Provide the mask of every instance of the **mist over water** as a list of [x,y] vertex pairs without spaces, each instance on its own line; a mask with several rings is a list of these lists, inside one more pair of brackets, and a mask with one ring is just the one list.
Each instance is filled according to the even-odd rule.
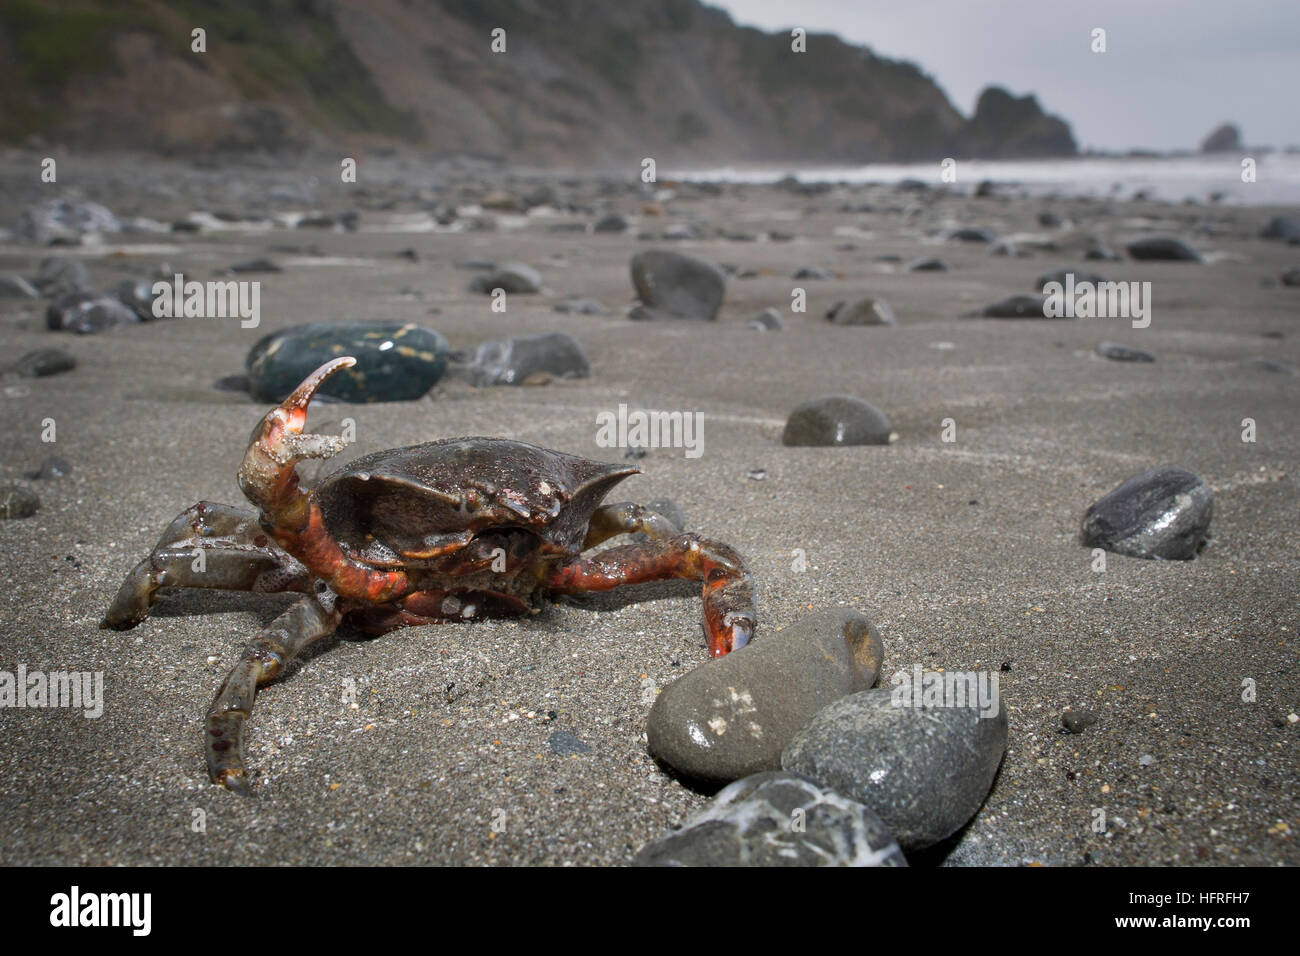
[[[1151,199],[1180,202],[1188,198],[1207,203],[1214,194],[1222,194],[1222,203],[1238,205],[1300,204],[1300,153],[1274,153],[1256,156],[1255,183],[1243,183],[1241,161],[1249,152],[1152,158],[1121,157],[1038,160],[957,160],[957,182],[945,185],[959,192],[971,192],[984,179],[1015,188],[1030,196],[1051,195],[1127,199],[1142,191]],[[943,185],[938,161],[913,164],[873,164],[854,167],[816,166],[746,167],[730,166],[687,171],[663,170],[663,177],[691,181],[720,181],[758,184],[775,182],[790,174],[804,182],[828,182],[893,184],[912,178],[936,186]]]

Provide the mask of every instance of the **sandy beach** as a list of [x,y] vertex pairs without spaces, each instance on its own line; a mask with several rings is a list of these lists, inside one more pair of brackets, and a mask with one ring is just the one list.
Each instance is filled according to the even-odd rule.
[[[169,223],[207,212],[198,231],[111,232],[88,244],[46,247],[14,237],[0,244],[0,274],[32,277],[47,256],[80,258],[99,290],[167,268],[205,281],[238,261],[269,257],[284,271],[260,276],[260,327],[214,318],[162,320],[81,336],[45,329],[46,299],[0,299],[5,362],[37,348],[66,347],[78,365],[64,375],[3,380],[3,476],[40,494],[35,516],[0,522],[0,669],[103,672],[104,714],[94,720],[66,710],[0,709],[0,862],[7,864],[617,864],[708,801],[648,755],[644,724],[656,691],[706,661],[698,587],[687,582],[641,586],[552,605],[534,618],[403,629],[374,639],[341,633],[258,695],[247,744],[257,797],[243,800],[209,784],[202,756],[202,716],[246,641],[290,603],[289,596],[172,590],[138,628],[121,634],[96,628],[121,581],[174,516],[198,500],[243,503],[234,473],[265,404],[214,387],[265,333],[304,322],[385,319],[429,325],[458,349],[517,334],[568,331],[588,353],[591,376],[532,387],[475,388],[447,377],[418,402],[314,406],[310,428],[355,418],[357,439],[347,456],[455,435],[503,436],[613,462],[624,450],[597,445],[597,417],[620,406],[703,413],[703,454],[651,449],[613,499],[674,499],[692,530],[728,543],[746,557],[758,588],[759,642],[814,610],[844,605],[864,610],[884,636],[884,675],[915,666],[999,672],[1010,744],[987,802],[967,828],[913,865],[1292,865],[1297,864],[1297,638],[1300,291],[1278,277],[1300,263],[1298,247],[1258,237],[1263,222],[1298,209],[1019,197],[1011,186],[982,199],[956,188],[875,186],[659,185],[643,192],[634,175],[552,177],[555,200],[528,211],[472,210],[492,190],[520,198],[542,181],[452,164],[429,170],[376,159],[355,185],[337,184],[337,163],[207,168],[128,157],[65,162],[58,187],[35,182],[36,152],[11,151],[0,162],[0,225],[11,226],[31,204],[76,190],[117,214]],[[1102,574],[1077,538],[1084,509],[1133,473],[1172,464],[1199,473],[1215,490],[1210,542],[1193,562],[1143,561],[1111,554]],[[1019,321],[963,317],[1063,266],[1151,284],[1151,325],[1137,330],[1124,318]],[[717,321],[629,321],[631,256],[660,247],[733,267]],[[883,409],[899,439],[888,447],[783,447],[781,429],[796,404],[829,392],[857,396]],[[458,260],[525,261],[542,275],[543,290],[494,313]],[[1175,235],[1199,252],[1204,262],[1083,261],[1086,235],[1118,251],[1139,235]],[[837,300],[883,296],[899,319],[893,327],[836,327],[822,316]],[[309,211],[357,211],[356,231],[286,227]],[[989,244],[944,240],[944,229],[985,228],[1026,254],[992,256]],[[1154,363],[1110,362],[1094,352],[1102,339],[1154,352]],[[74,467],[65,479],[29,481],[23,476],[55,453]],[[609,315],[558,314],[552,306],[571,296],[598,298]],[[1062,733],[1063,711],[1092,708],[1101,719],[1081,735]],[[768,306],[781,311],[785,331],[757,332],[745,323]],[[593,233],[589,226],[607,211],[629,218],[625,234]],[[556,730],[574,735],[589,751],[557,755],[547,741]],[[311,177],[321,184],[305,202],[274,189]],[[431,207],[461,207],[454,227],[432,229]],[[903,262],[940,256],[948,272],[905,272]],[[696,225],[698,239],[641,239],[681,224]],[[793,280],[801,266],[829,270],[829,279]],[[793,288],[806,290],[807,312],[791,313]],[[52,417],[58,441],[41,441]]]

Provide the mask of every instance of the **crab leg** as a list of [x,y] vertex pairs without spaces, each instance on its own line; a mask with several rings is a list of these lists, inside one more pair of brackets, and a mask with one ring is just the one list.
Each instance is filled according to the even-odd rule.
[[211,781],[234,792],[249,796],[251,791],[244,764],[244,724],[252,709],[257,688],[282,673],[284,667],[314,641],[333,632],[341,618],[327,589],[318,589],[316,597],[303,598],[278,617],[245,647],[240,660],[225,679],[207,715],[206,724],[206,758]]
[[310,578],[306,568],[273,544],[259,528],[255,515],[232,506],[204,501],[192,506],[172,521],[152,551],[127,575],[100,626],[117,630],[129,630],[145,619],[161,587],[172,586],[268,592],[307,590]]
[[664,515],[634,503],[623,502],[601,505],[593,514],[588,525],[588,531],[583,544],[583,551],[618,535],[645,532],[651,539],[667,539],[683,531]]
[[756,616],[752,581],[741,557],[727,545],[702,539],[691,532],[641,543],[610,548],[595,555],[576,558],[555,568],[544,586],[555,593],[610,590],[618,586],[672,578],[684,578],[703,582],[704,628],[711,656],[720,657],[747,644],[754,632]]
[[355,358],[346,355],[320,366],[281,404],[268,413],[253,434],[237,477],[246,496],[261,508],[261,525],[279,546],[303,563],[340,596],[370,603],[382,603],[398,597],[411,589],[404,571],[375,569],[347,557],[326,527],[321,510],[299,486],[295,463],[308,458],[329,458],[344,448],[343,439],[302,433],[311,398],[326,379],[340,369],[357,364]]

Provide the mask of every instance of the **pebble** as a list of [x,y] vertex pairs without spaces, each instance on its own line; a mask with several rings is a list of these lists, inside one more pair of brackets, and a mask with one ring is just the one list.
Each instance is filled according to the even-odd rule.
[[950,230],[946,237],[950,241],[957,241],[979,243],[992,243],[996,237],[991,231],[985,229],[969,227],[963,227]]
[[121,224],[110,210],[100,204],[88,201],[61,199],[53,199],[29,207],[20,218],[15,231],[19,237],[43,244],[50,244],[57,241],[70,242],[79,242],[85,233],[106,232],[117,232],[121,230]]
[[1093,711],[1086,709],[1072,709],[1064,712],[1062,716],[1062,724],[1066,731],[1073,734],[1078,734],[1099,721],[1099,716]]
[[990,790],[1007,744],[1006,708],[999,704],[987,717],[978,706],[897,705],[894,698],[909,685],[863,691],[834,702],[817,714],[809,726],[792,740],[782,755],[782,769],[802,774],[861,803],[875,812],[905,851],[931,846],[956,832],[975,815]]
[[945,260],[934,257],[922,257],[911,260],[903,266],[905,272],[938,272],[949,271],[950,267]]
[[906,858],[878,818],[867,807],[795,775],[775,772],[753,774],[724,788],[703,809],[689,817],[679,830],[667,834],[641,848],[632,863],[636,866],[808,866],[907,867]]
[[0,519],[19,519],[32,516],[40,507],[40,500],[38,494],[23,486],[11,483],[0,485]]
[[357,358],[356,366],[339,370],[323,384],[318,394],[353,403],[413,400],[425,394],[441,377],[446,366],[449,346],[441,334],[427,327],[396,321],[356,321],[293,326],[265,336],[252,346],[245,361],[251,392],[256,401],[279,403],[313,371],[327,361],[347,354]]
[[781,314],[777,309],[768,307],[746,323],[747,328],[763,331],[768,330],[780,331],[784,329],[784,324]]
[[1134,348],[1110,341],[1101,341],[1096,347],[1097,354],[1105,358],[1117,361],[1136,362],[1152,362],[1156,360],[1154,354],[1147,351]]
[[28,477],[34,480],[50,480],[65,477],[73,472],[72,466],[66,459],[56,456],[47,456],[37,470],[29,473]]
[[887,445],[895,438],[887,418],[878,408],[856,397],[841,395],[825,395],[801,404],[792,411],[787,420],[781,442],[787,446]]
[[850,302],[837,302],[826,314],[826,318],[833,324],[845,326],[891,326],[896,324],[896,317],[892,309],[884,299],[876,298],[865,298]]
[[470,270],[483,270],[490,271],[496,269],[496,264],[494,260],[490,260],[479,258],[470,258],[455,262],[455,267]]
[[153,291],[153,283],[147,280],[125,279],[109,290],[108,294],[116,298],[129,308],[131,308],[142,321],[153,321],[156,317],[153,312],[155,297]]
[[799,268],[793,273],[792,278],[798,280],[828,280],[837,278],[834,273],[822,268],[805,266]]
[[53,298],[77,292],[86,292],[92,288],[92,278],[85,264],[77,258],[51,257],[42,261],[32,283],[42,295]]
[[1208,532],[1213,510],[1212,490],[1198,475],[1179,467],[1159,467],[1143,472],[1128,479],[1088,508],[1082,522],[1083,545],[1133,557],[1149,559],[1188,560],[1195,557]]
[[1042,294],[1017,294],[997,301],[987,306],[975,315],[982,317],[1022,319],[1036,319],[1047,318],[1044,314],[1045,298]]
[[542,282],[540,274],[530,266],[519,262],[504,262],[488,275],[475,277],[469,284],[469,291],[492,295],[496,289],[502,289],[508,294],[532,294],[540,291]]
[[12,368],[19,374],[26,377],[45,377],[73,370],[77,364],[74,355],[61,348],[42,348],[27,353],[18,359]]
[[589,298],[570,298],[554,305],[554,311],[562,313],[571,313],[589,315],[606,315],[610,312],[600,301]]
[[547,741],[550,751],[554,754],[562,756],[574,755],[590,752],[592,748],[571,733],[565,731],[557,730],[550,734]]
[[1283,272],[1280,277],[1282,284],[1289,287],[1300,287],[1300,268],[1290,268]]
[[1202,261],[1198,253],[1176,238],[1155,236],[1137,239],[1127,245],[1127,251],[1133,259],[1141,261]]
[[628,220],[619,214],[610,213],[597,220],[593,226],[593,233],[621,233],[626,231],[629,227]]
[[74,332],[78,334],[94,334],[117,326],[138,323],[140,319],[136,312],[111,295],[82,292],[73,292],[55,299],[46,309],[46,325],[49,330]]
[[667,317],[702,319],[715,319],[723,300],[725,288],[725,277],[721,270],[711,263],[679,253],[661,250],[649,250],[635,254],[630,264],[632,282],[643,307],[630,313],[629,317],[641,319]]
[[252,260],[231,265],[227,271],[231,273],[240,274],[280,273],[284,270],[269,258],[257,258]]
[[589,361],[580,344],[566,332],[550,332],[481,343],[473,349],[460,351],[452,357],[449,372],[477,387],[523,384],[529,377],[539,373],[547,373],[557,378],[584,378],[590,375]]
[[1300,220],[1282,216],[1275,216],[1269,220],[1261,230],[1260,237],[1267,239],[1277,239],[1300,244]]
[[843,696],[873,685],[884,653],[880,638],[864,614],[840,607],[808,615],[779,632],[760,634],[748,645],[721,658],[699,666],[665,688],[652,705],[646,728],[650,752],[688,778],[711,783],[726,783],[759,771],[779,769],[781,751],[823,706]]

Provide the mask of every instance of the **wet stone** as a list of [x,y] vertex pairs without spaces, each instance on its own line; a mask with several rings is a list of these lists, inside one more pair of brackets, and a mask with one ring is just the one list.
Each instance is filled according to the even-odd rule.
[[284,271],[278,264],[267,258],[259,258],[231,265],[228,269],[229,273],[240,274],[255,274],[278,273]]
[[339,370],[322,385],[318,394],[353,403],[414,400],[422,396],[441,378],[447,363],[448,344],[441,334],[424,326],[394,321],[352,322],[298,325],[265,336],[252,346],[245,362],[253,398],[263,402],[280,402],[321,364],[348,354],[358,359],[356,366]]
[[835,274],[829,270],[818,267],[814,267],[805,266],[799,268],[793,273],[792,278],[798,280],[828,280],[836,278]]
[[751,643],[719,659],[697,667],[664,689],[651,708],[646,729],[650,752],[688,778],[711,783],[726,783],[763,770],[778,770],[781,750],[827,703],[874,684],[883,654],[880,638],[864,614],[848,609],[834,609],[808,615],[781,631],[757,634]]
[[725,275],[712,263],[674,252],[659,250],[647,250],[632,257],[630,268],[633,285],[644,308],[630,317],[651,318],[668,317],[702,319],[714,319],[722,303],[725,289]]
[[50,480],[65,477],[71,474],[73,469],[71,463],[59,456],[49,456],[42,461],[38,469],[27,475],[33,480]]
[[14,363],[13,370],[24,377],[45,377],[73,370],[77,364],[74,355],[61,348],[43,348],[26,353]]
[[562,313],[570,313],[588,315],[606,315],[610,312],[602,303],[597,300],[589,298],[570,298],[554,305],[554,311]]
[[[879,819],[862,805],[795,775],[772,772],[751,775],[724,788],[700,811],[688,818],[679,830],[667,834],[641,848],[632,863],[637,866],[805,866],[906,867],[906,859]],[[804,824],[800,827],[791,826],[796,818]]]
[[481,343],[474,348],[457,352],[452,358],[449,372],[477,387],[504,385],[521,385],[531,376],[542,372],[557,378],[584,378],[590,375],[589,361],[580,344],[566,332],[550,332]]
[[48,306],[46,312],[47,328],[57,331],[69,331],[79,334],[93,334],[118,326],[139,323],[141,317],[113,296],[82,292],[74,292],[60,297]]
[[1126,247],[1129,255],[1135,260],[1146,261],[1185,261],[1200,262],[1202,257],[1180,240],[1170,237],[1143,237],[1130,243]]
[[1261,230],[1260,234],[1261,238],[1270,239],[1277,239],[1300,244],[1300,220],[1288,217],[1276,216],[1270,219]]
[[1212,490],[1198,475],[1179,467],[1159,467],[1143,472],[1128,479],[1088,508],[1082,522],[1082,543],[1088,547],[1099,547],[1111,552],[1145,559],[1190,560],[1196,556],[1207,535],[1213,511]]
[[79,259],[71,258],[51,257],[42,261],[32,283],[43,295],[54,298],[72,293],[89,291],[92,286],[92,279],[88,269]]
[[782,437],[782,443],[787,446],[833,446],[890,444],[894,437],[888,420],[879,409],[867,402],[852,396],[829,395],[814,399],[795,408],[789,416]]
[[1117,361],[1134,362],[1152,362],[1156,360],[1154,354],[1146,351],[1130,347],[1111,341],[1101,341],[1096,347],[1097,354],[1105,358]]
[[783,331],[784,325],[780,312],[774,308],[767,308],[746,323],[747,328],[763,331]]
[[530,266],[517,262],[506,262],[495,268],[489,275],[476,277],[469,283],[469,291],[493,295],[496,289],[501,289],[508,294],[532,294],[540,291],[542,282],[540,274]]
[[837,302],[826,314],[826,318],[833,324],[847,326],[872,326],[895,325],[897,320],[890,306],[883,298],[864,298],[850,302]]
[[1072,709],[1064,712],[1062,716],[1062,723],[1065,730],[1073,734],[1078,734],[1099,721],[1099,716],[1093,711],[1086,709]]
[[0,519],[20,519],[29,517],[35,514],[40,507],[40,500],[38,495],[32,490],[20,485],[10,483],[0,484]]
[[978,317],[1021,319],[1038,319],[1047,318],[1044,311],[1046,299],[1043,295],[1029,294],[1018,294],[996,301],[977,313]]
[[950,231],[946,238],[950,241],[956,241],[976,243],[992,243],[996,237],[991,231],[985,229],[969,227],[962,227]]
[[928,847],[952,835],[975,815],[991,788],[1008,741],[1005,708],[989,694],[986,707],[923,704],[910,683],[852,694],[827,706],[790,743],[781,757],[783,770],[802,774],[871,808],[906,851]]
[[905,272],[938,272],[949,271],[950,267],[943,259],[932,257],[924,257],[911,260],[903,266]]
[[133,310],[142,321],[153,321],[156,317],[153,312],[155,297],[153,291],[153,283],[147,280],[126,279],[114,286],[108,293]]

